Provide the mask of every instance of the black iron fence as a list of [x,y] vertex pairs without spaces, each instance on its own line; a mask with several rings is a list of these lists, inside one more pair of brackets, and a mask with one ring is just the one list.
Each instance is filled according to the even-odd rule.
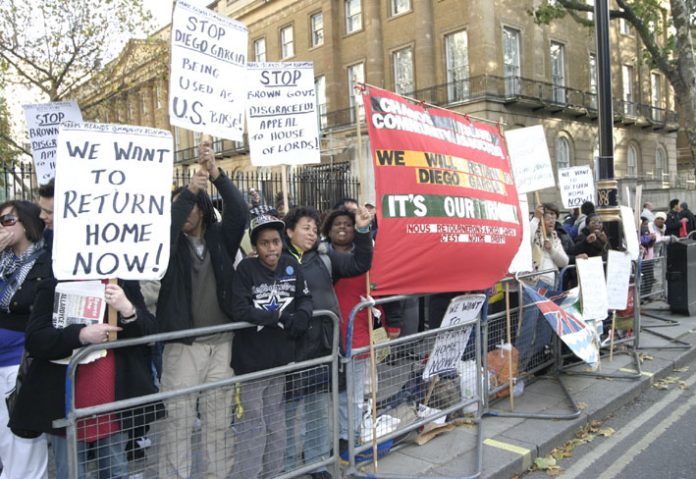
[[[291,205],[313,206],[322,212],[331,209],[336,202],[344,198],[357,198],[359,193],[359,180],[353,176],[347,163],[296,168],[288,170],[288,192]],[[0,163],[0,202],[15,199],[21,199],[33,201],[38,199],[36,176],[32,164],[21,164],[15,165]],[[283,191],[281,172],[250,171],[252,172],[225,172],[248,198],[250,189],[254,189],[260,193],[265,204],[275,206]],[[184,186],[188,184],[194,170],[176,166],[173,177],[173,187]],[[214,200],[217,195],[212,184],[210,192]]]

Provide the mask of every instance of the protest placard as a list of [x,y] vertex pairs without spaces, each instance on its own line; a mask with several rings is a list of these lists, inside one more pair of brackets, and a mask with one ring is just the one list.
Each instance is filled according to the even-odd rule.
[[519,248],[508,269],[509,273],[526,272],[533,271],[533,264],[531,240],[531,232],[529,218],[526,212],[530,211],[526,194],[519,194],[519,203],[522,214],[521,219],[523,230],[522,240],[520,244]]
[[609,250],[608,255],[606,281],[607,285],[608,309],[619,311],[627,308],[629,287],[632,265],[630,254],[613,250]]
[[640,248],[638,232],[632,208],[627,206],[619,205],[620,210],[622,226],[624,234],[624,238],[626,243],[626,249],[630,254],[631,259],[637,260],[640,254]]
[[581,290],[582,308],[582,315],[585,320],[602,320],[607,317],[608,305],[607,286],[602,259],[601,257],[592,257],[587,259],[576,258],[577,271]]
[[565,208],[579,208],[585,202],[589,201],[596,204],[594,182],[592,171],[589,166],[576,166],[578,167],[559,168],[558,173],[558,182],[563,204]]
[[169,102],[169,117],[172,125],[237,141],[243,140],[245,98],[246,94],[246,63],[248,32],[244,25],[228,17],[217,14],[208,9],[195,6],[181,0],[177,0],[174,9],[171,32],[171,60]]
[[538,125],[530,127],[514,129],[504,132],[516,187],[519,193],[527,193],[555,186],[555,181],[543,126]]
[[254,166],[296,165],[320,162],[320,150],[313,62],[276,62],[272,63],[250,62],[248,66],[247,123],[251,161]]
[[458,364],[461,360],[473,327],[463,327],[467,324],[475,321],[486,299],[486,295],[480,294],[458,296],[452,299],[444,316],[440,328],[445,328],[461,324],[461,329],[443,332],[438,334],[422,376],[424,381],[429,381],[431,377],[447,372],[456,372]]
[[379,228],[370,278],[374,295],[438,292],[484,289],[491,286],[506,274],[522,238],[519,203],[502,137],[497,125],[476,122],[450,111],[416,104],[396,94],[370,86],[366,89],[364,101],[374,167]]
[[118,278],[127,279],[160,279],[164,274],[169,260],[171,184],[173,165],[173,143],[170,131],[141,127],[107,124],[86,123],[66,124],[61,125],[58,137],[54,213],[53,272],[58,280]]
[[82,116],[76,101],[67,101],[65,102],[53,102],[49,103],[24,105],[24,109],[33,159],[35,167],[37,181],[39,185],[47,184],[55,176],[56,152],[57,138],[60,124],[65,121],[76,122],[82,122]]

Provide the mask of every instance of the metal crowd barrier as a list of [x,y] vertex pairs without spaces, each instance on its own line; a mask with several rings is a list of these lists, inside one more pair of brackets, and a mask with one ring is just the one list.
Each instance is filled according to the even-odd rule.
[[[66,377],[66,418],[54,422],[55,427],[66,427],[69,477],[78,477],[78,469],[90,473],[97,469],[108,468],[113,471],[119,466],[110,461],[112,449],[120,450],[139,440],[152,444],[145,451],[144,457],[131,457],[128,466],[127,477],[150,478],[169,477],[160,470],[163,447],[189,442],[192,454],[189,472],[191,477],[202,476],[202,468],[213,469],[213,477],[227,478],[231,469],[235,477],[254,477],[243,468],[250,465],[255,471],[258,464],[245,457],[235,457],[235,446],[242,441],[256,440],[262,452],[266,444],[282,452],[261,457],[263,470],[274,468],[279,472],[272,477],[288,479],[326,468],[332,469],[333,477],[339,477],[338,438],[333,432],[338,422],[338,370],[339,320],[332,311],[318,310],[313,315],[327,317],[333,322],[333,342],[331,355],[204,384],[122,400],[90,407],[75,407],[76,374],[81,360],[91,353],[195,337],[210,337],[256,326],[248,323],[239,323],[161,334],[88,346],[75,353],[68,366]],[[91,445],[96,458],[91,460],[84,442],[77,440],[94,434],[97,428],[108,427],[117,414],[120,418],[121,432]],[[194,415],[184,417],[170,425],[168,437],[164,435],[165,426],[170,417],[163,418],[163,410],[171,411],[186,404],[196,404]],[[252,401],[246,402],[240,398],[255,395],[270,408],[262,414],[271,424],[265,424],[267,435],[259,434],[259,418],[249,412],[257,409]],[[198,416],[207,420],[203,425]]]
[[[640,309],[639,293],[640,279],[640,262],[633,261],[631,275],[629,282],[629,291],[633,296],[633,310],[631,316],[627,318],[618,318],[617,321],[624,321],[629,318],[631,324],[630,333],[627,329],[624,337],[613,340],[613,346],[626,346],[630,349],[618,349],[612,352],[608,352],[612,343],[608,342],[600,346],[600,369],[596,371],[591,371],[572,369],[583,363],[566,364],[561,369],[563,373],[571,375],[582,375],[601,378],[640,380],[642,375],[640,359],[637,352],[641,328]],[[628,354],[632,359],[635,368],[631,371],[609,373],[601,370],[602,361],[607,360],[612,353],[616,355]],[[576,265],[569,265],[561,270],[561,283],[567,275],[576,270]],[[620,328],[616,328],[611,334],[616,334]],[[607,327],[611,328],[610,322]]]
[[[553,276],[553,287],[559,283],[558,270],[547,270],[525,274],[520,274],[513,278],[508,277],[502,280],[503,288],[507,285],[509,290],[517,294],[517,300],[510,307],[509,315],[512,352],[503,351],[499,346],[503,343],[508,343],[507,330],[508,315],[505,310],[489,315],[483,326],[483,340],[487,354],[483,356],[484,369],[487,373],[484,415],[500,417],[516,417],[559,420],[569,420],[578,417],[581,412],[558,374],[560,365],[560,341],[544,317],[535,304],[524,303],[522,290],[519,281],[528,280],[535,283],[540,275]],[[502,400],[501,396],[508,394],[509,384],[508,380],[496,380],[500,375],[499,367],[504,367],[503,379],[508,378],[510,374],[506,354],[513,354],[513,376],[518,388],[537,380],[548,379],[557,382],[566,399],[570,409],[569,413],[533,413],[514,411],[506,411],[492,407],[497,402]],[[491,359],[497,363],[491,365]],[[542,376],[541,371],[547,371]]]
[[[483,401],[482,394],[482,379],[480,319],[473,322],[430,330],[388,341],[374,346],[376,356],[387,356],[389,351],[399,351],[396,358],[390,357],[377,365],[378,457],[408,433],[428,424],[471,414],[476,428],[476,449],[474,471],[468,475],[463,472],[458,478],[480,478],[482,465],[482,443],[481,414]],[[371,424],[355,427],[354,416],[362,410],[371,418],[370,409],[364,401],[364,407],[348,407],[348,441],[345,459],[348,463],[345,476],[380,478],[395,477],[384,472],[366,470],[358,463],[362,459],[368,467],[372,462],[373,441]],[[341,360],[345,369],[347,378],[352,378],[364,371],[370,346],[355,349],[351,347],[353,326],[356,314],[363,309],[377,305],[418,297],[400,295],[363,301],[355,306],[348,319],[347,348]],[[427,381],[423,379],[423,371],[437,339],[444,336],[466,348],[457,371],[436,376]],[[346,380],[346,393],[348,398],[353,398],[355,385],[352,380]],[[399,478],[419,478],[424,476],[398,474]],[[481,314],[485,315],[485,303]],[[357,381],[365,379],[357,376]],[[465,335],[468,328],[472,331]]]

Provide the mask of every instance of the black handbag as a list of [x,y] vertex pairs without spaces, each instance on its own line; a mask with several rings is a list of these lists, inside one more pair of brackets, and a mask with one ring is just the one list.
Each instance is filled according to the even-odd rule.
[[[5,400],[8,412],[8,416],[11,418],[13,414],[15,405],[17,401],[23,383],[28,375],[29,369],[33,360],[25,350],[22,356],[16,378],[15,386],[6,397]],[[40,436],[42,432],[24,430],[20,430],[15,428],[11,428],[12,432],[17,436],[27,439],[32,439]]]

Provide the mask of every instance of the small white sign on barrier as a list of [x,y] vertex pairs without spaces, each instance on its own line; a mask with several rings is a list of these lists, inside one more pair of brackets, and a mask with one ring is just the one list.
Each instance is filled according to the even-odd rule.
[[608,251],[607,274],[607,285],[608,309],[619,311],[627,308],[629,287],[632,263],[630,254],[626,252],[622,252],[611,250]]
[[[424,381],[429,381],[432,377],[445,372],[457,372],[457,366],[463,354],[468,342],[472,328],[468,327],[438,334],[434,346],[422,375]],[[440,327],[444,328],[455,325],[463,325],[475,321],[486,299],[485,295],[481,294],[457,296],[451,300]]]
[[577,270],[581,290],[582,306],[582,315],[584,320],[604,320],[607,316],[608,306],[607,287],[602,258],[600,257],[592,257],[587,259],[577,259]]

